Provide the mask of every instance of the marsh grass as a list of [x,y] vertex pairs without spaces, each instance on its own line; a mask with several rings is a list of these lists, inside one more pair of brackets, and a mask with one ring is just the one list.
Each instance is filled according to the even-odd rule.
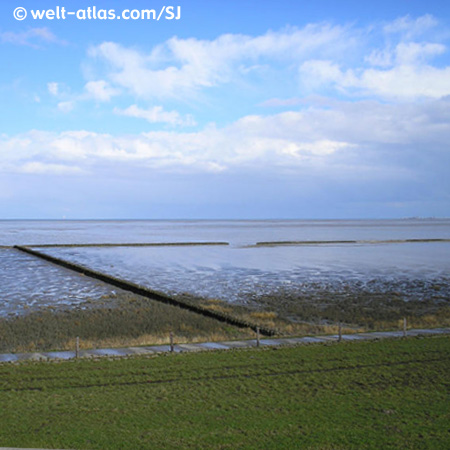
[[[239,328],[174,306],[168,305],[139,296],[122,292],[115,298],[102,298],[99,302],[88,301],[81,307],[63,310],[43,309],[24,315],[0,319],[0,352],[25,352],[59,350],[73,350],[76,345],[76,338],[80,337],[80,349],[168,344],[170,332],[176,343],[188,343],[237,339],[255,339],[255,332],[248,328]],[[338,332],[337,324],[311,323],[294,323],[280,317],[276,311],[255,310],[244,306],[231,304],[221,300],[197,298],[188,294],[182,294],[178,297],[184,302],[198,304],[204,308],[230,316],[251,324],[277,330],[278,335],[334,334]],[[347,334],[364,330],[360,328],[344,326],[342,331]]]
[[[26,315],[0,319],[0,352],[23,352],[57,350],[74,350],[75,340],[79,335],[81,349],[167,344],[172,331],[176,343],[183,343],[255,338],[255,333],[249,328],[240,328],[176,307],[133,294],[121,290],[117,297],[85,302],[81,308],[63,310],[43,309]],[[337,334],[339,330],[338,322],[342,322],[342,333],[349,334],[358,332],[402,329],[405,316],[409,328],[432,328],[450,325],[450,307],[447,300],[437,303],[431,300],[404,301],[401,297],[381,294],[342,296],[331,293],[323,294],[319,299],[287,292],[260,296],[246,305],[215,299],[200,298],[186,293],[174,296],[183,303],[198,305],[205,309],[250,324],[273,330],[280,336],[291,336]]]
[[[282,316],[282,311],[277,312],[277,305],[282,299],[273,298],[274,302],[263,309],[234,303],[232,304],[219,299],[208,299],[196,298],[187,294],[183,294],[183,298],[187,298],[190,303],[197,301],[203,308],[228,314],[241,320],[247,322],[271,329],[276,330],[278,335],[283,336],[293,336],[313,334],[313,335],[326,334],[334,334],[338,332],[338,323],[326,323],[321,319],[310,321],[294,321],[288,318]],[[343,324],[342,332],[348,334],[365,331],[367,328],[356,325]]]
[[354,290],[350,292],[342,292],[322,291],[318,296],[301,294],[289,291],[263,295],[249,300],[246,305],[215,299],[203,299],[183,294],[191,303],[199,302],[202,307],[234,316],[245,321],[276,330],[279,335],[301,335],[338,334],[340,321],[342,325],[342,333],[349,334],[368,331],[394,330],[403,328],[403,318],[407,319],[407,328],[433,328],[450,326],[450,299],[445,297],[438,300],[433,298],[412,300],[405,300],[398,292],[370,292]]
[[168,343],[169,334],[173,332],[176,342],[193,342],[209,340],[222,340],[254,337],[254,332],[247,329],[241,329],[174,306],[168,305],[139,296],[125,294],[117,299],[115,304],[104,307],[90,307],[58,311],[47,309],[41,310],[24,315],[0,320],[0,351],[6,352],[45,351],[53,349],[74,349],[76,336],[80,338],[81,348],[92,348],[110,346],[129,346]]
[[[253,301],[266,311],[277,311],[280,320],[284,319],[301,326],[309,325],[323,325],[335,327],[339,322],[343,323],[344,329],[362,331],[372,331],[392,329],[400,329],[403,325],[403,318],[407,319],[408,328],[430,328],[450,326],[450,298],[445,298],[438,301],[431,299],[405,300],[398,294],[378,292],[372,293],[355,292],[347,293],[322,292],[315,297],[287,292],[263,295]],[[297,332],[298,328],[294,325],[292,332]],[[289,333],[289,326],[284,330]]]

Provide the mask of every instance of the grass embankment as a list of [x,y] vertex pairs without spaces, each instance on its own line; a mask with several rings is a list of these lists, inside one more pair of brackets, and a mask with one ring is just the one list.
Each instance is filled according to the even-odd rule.
[[76,337],[80,338],[80,348],[94,348],[160,344],[168,343],[170,332],[174,334],[175,343],[246,338],[252,338],[256,335],[252,330],[238,328],[175,306],[165,304],[135,295],[123,292],[116,298],[102,300],[110,303],[110,307],[96,307],[94,302],[86,309],[75,309],[56,311],[48,309],[30,313],[26,315],[0,319],[0,352],[19,352],[74,349]]
[[448,375],[450,368],[450,337],[437,337],[307,346],[275,349],[259,349],[112,360],[82,360],[57,363],[27,363],[0,365],[0,445],[18,447],[93,449],[206,448],[228,448],[393,449],[450,449]]

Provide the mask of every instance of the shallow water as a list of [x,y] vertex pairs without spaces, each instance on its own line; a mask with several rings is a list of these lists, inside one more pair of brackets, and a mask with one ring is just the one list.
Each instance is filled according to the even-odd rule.
[[[127,247],[107,248],[60,248],[40,249],[46,253],[158,290],[170,293],[188,293],[231,301],[235,301],[279,291],[299,291],[312,288],[337,290],[352,287],[375,290],[390,284],[401,290],[403,282],[409,284],[407,295],[423,296],[434,283],[448,283],[446,278],[450,271],[450,243],[409,243],[405,244],[291,246],[265,247],[156,247],[134,248]],[[412,281],[422,280],[414,290]]]
[[0,249],[0,316],[5,316],[25,313],[45,307],[72,307],[82,304],[88,299],[99,300],[104,296],[110,296],[115,294],[115,290],[106,284],[88,278],[12,249]]
[[358,240],[365,239],[382,240],[386,239],[435,238],[450,238],[450,219],[411,220],[323,220],[319,221],[305,220],[229,221],[222,220],[214,221],[182,221],[146,220],[138,221],[0,221],[0,245],[23,245],[85,243],[116,243],[161,242],[224,241],[229,242],[232,246],[251,245],[261,241],[312,240],[342,240],[349,239]]
[[[342,221],[0,221],[0,245],[31,244],[189,242],[222,241],[229,242],[230,246],[182,247],[102,247],[42,248],[38,250],[156,289],[170,293],[188,293],[231,301],[243,301],[269,293],[292,291],[306,293],[315,289],[339,292],[348,289],[383,290],[400,291],[405,299],[412,298],[419,299],[434,295],[436,282],[445,287],[438,292],[438,298],[449,298],[450,242],[418,243],[353,244],[253,247],[259,241],[276,241],[450,239],[450,220],[430,220]],[[82,303],[87,299],[97,300],[113,291],[100,283],[11,249],[0,249],[0,315],[21,312],[44,305],[74,305]]]

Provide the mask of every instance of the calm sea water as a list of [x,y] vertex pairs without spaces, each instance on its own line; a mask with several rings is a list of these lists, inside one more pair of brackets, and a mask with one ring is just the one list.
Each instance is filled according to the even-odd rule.
[[0,245],[16,245],[80,243],[108,243],[219,241],[226,241],[233,245],[249,245],[260,241],[309,240],[321,240],[372,239],[376,240],[422,238],[450,238],[450,219],[434,220],[354,220],[350,221],[338,220],[304,220],[230,221],[165,221],[161,220],[141,221],[0,221]]
[[[405,285],[405,298],[425,298],[436,283],[449,286],[450,262],[450,242],[329,244],[292,246],[254,247],[258,241],[311,241],[352,240],[375,241],[419,239],[450,239],[450,220],[329,221],[0,221],[0,246],[22,245],[104,243],[157,243],[222,241],[229,242],[230,246],[182,247],[46,248],[41,251],[169,293],[185,292],[230,301],[243,301],[247,298],[281,290],[330,289],[338,290],[349,286],[376,289],[389,285],[401,289]],[[15,249],[0,249],[0,314],[20,312],[27,307],[66,304],[74,305],[82,303],[87,299],[95,300],[112,292],[109,287],[77,275],[69,271],[25,255],[19,255]]]

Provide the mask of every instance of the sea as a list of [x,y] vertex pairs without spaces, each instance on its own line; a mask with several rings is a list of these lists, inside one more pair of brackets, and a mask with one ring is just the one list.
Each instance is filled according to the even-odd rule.
[[[25,245],[45,253],[173,295],[182,293],[240,303],[257,302],[260,296],[290,292],[307,293],[315,289],[337,292],[347,289],[374,289],[400,292],[404,299],[426,299],[435,294],[438,285],[440,302],[450,296],[450,219],[404,219],[400,220],[132,220],[76,221],[0,220],[0,316],[12,316],[43,308],[77,307],[116,295],[116,290],[107,284],[80,275],[15,249],[14,245]],[[162,244],[145,246],[131,246],[125,244]],[[212,245],[173,245],[183,243]],[[118,246],[104,246],[104,244],[122,244]],[[84,244],[98,244],[88,247]]]

